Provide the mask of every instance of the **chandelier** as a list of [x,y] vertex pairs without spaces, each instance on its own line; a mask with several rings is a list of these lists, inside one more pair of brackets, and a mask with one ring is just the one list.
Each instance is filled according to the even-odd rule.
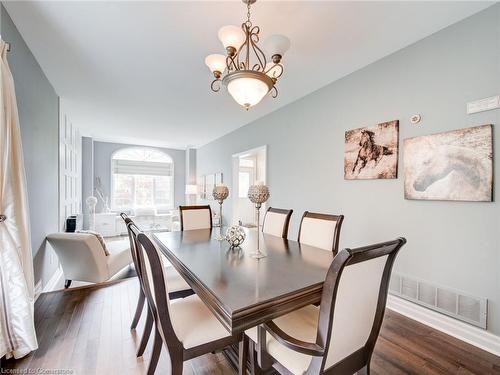
[[247,20],[239,27],[232,25],[222,27],[218,32],[218,36],[226,51],[227,55],[217,54],[212,54],[206,57],[205,62],[215,77],[211,84],[212,91],[218,92],[223,84],[235,101],[247,110],[258,103],[269,93],[275,99],[278,94],[276,83],[283,73],[282,59],[284,54],[290,47],[290,42],[288,38],[282,35],[272,35],[264,41],[264,49],[272,59],[268,62],[266,55],[258,45],[260,39],[259,35],[260,31],[259,26],[254,26],[250,20],[250,6],[257,0],[242,0],[247,6]]

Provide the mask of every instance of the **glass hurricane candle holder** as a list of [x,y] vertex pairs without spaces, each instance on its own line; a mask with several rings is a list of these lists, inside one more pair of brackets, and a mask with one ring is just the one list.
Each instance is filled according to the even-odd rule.
[[218,241],[222,241],[225,239],[222,235],[222,208],[223,202],[229,195],[229,191],[228,187],[223,184],[217,184],[214,188],[212,192],[212,194],[215,200],[218,201],[219,205],[219,232],[216,238]]
[[258,182],[254,185],[250,185],[248,192],[248,197],[252,203],[254,203],[256,208],[257,214],[257,247],[256,251],[251,253],[250,256],[257,259],[263,258],[267,256],[260,251],[260,209],[263,203],[264,203],[269,199],[270,195],[269,188],[261,182]]

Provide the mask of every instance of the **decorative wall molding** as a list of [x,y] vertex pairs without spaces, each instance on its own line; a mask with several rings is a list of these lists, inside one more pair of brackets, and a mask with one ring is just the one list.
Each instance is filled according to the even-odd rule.
[[58,266],[58,267],[43,289],[42,293],[50,292],[56,289],[56,287],[58,283],[63,277],[63,271],[61,265]]
[[498,356],[500,356],[500,337],[489,332],[431,310],[393,295],[388,295],[387,308],[440,331]]

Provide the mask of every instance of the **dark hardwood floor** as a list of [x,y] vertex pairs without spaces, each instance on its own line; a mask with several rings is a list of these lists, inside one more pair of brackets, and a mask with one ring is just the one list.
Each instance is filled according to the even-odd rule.
[[[4,367],[23,371],[4,370],[0,373],[57,373],[49,370],[70,370],[64,374],[145,374],[153,342],[148,347],[143,358],[136,359],[135,352],[144,323],[142,318],[136,331],[130,331],[129,327],[135,307],[138,285],[136,278],[98,286],[84,287],[42,294],[37,301],[35,308],[35,321],[40,348],[29,356],[17,361],[7,360]],[[395,374],[500,374],[500,358],[388,310],[371,364],[372,374],[386,375]],[[187,375],[216,374],[236,374],[222,354],[211,354],[186,362],[184,368]],[[163,350],[156,374],[169,374],[168,354]]]

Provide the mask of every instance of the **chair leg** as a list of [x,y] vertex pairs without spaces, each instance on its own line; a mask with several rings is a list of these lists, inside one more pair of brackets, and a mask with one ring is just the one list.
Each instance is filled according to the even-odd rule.
[[132,322],[131,327],[132,330],[136,328],[142,313],[143,307],[144,307],[145,297],[144,293],[141,287],[139,287],[139,295],[137,303],[137,305],[134,317]]
[[248,351],[248,339],[247,337],[244,333],[239,343],[239,375],[246,375]]
[[140,344],[137,353],[137,357],[138,357],[142,356],[144,352],[147,345],[148,340],[151,334],[151,332],[153,325],[153,318],[151,313],[149,309],[147,309],[147,314],[146,321]]
[[258,364],[261,369],[265,371],[272,367],[272,362],[270,357],[267,351],[267,346],[266,331],[263,326],[258,326],[258,333],[257,352]]
[[171,364],[172,370],[171,374],[174,375],[182,375],[183,373],[184,363],[182,358],[182,353],[177,354],[179,355],[172,355],[171,358]]
[[65,289],[69,288],[72,282],[72,280],[70,280],[66,279],[65,282],[64,287]]
[[156,328],[155,331],[155,335],[154,344],[147,372],[147,375],[153,375],[155,372],[161,352],[162,344],[162,339],[160,334],[158,330]]

